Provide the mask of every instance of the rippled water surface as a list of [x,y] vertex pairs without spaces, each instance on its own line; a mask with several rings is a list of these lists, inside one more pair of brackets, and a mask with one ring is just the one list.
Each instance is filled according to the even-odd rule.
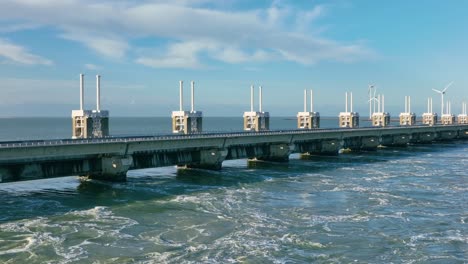
[[312,263],[468,263],[468,142],[460,142],[382,149],[375,152],[344,154],[337,157],[317,157],[303,161],[293,154],[289,163],[249,163],[245,160],[226,161],[222,171],[180,170],[170,167],[130,171],[126,183],[110,183],[94,181],[81,182],[75,177],[69,177],[36,181],[0,184],[0,263]]

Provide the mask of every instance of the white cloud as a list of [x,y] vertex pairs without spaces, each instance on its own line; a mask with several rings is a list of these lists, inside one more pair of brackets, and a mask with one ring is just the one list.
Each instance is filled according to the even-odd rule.
[[101,68],[101,67],[94,64],[85,64],[84,67],[89,70],[100,70]]
[[33,54],[29,53],[26,48],[15,44],[9,41],[4,39],[0,39],[0,57],[4,57],[9,61],[16,63],[30,65],[53,65],[52,61]]
[[71,31],[62,35],[63,38],[79,42],[94,50],[100,54],[108,57],[115,58],[122,58],[125,54],[129,46],[125,41],[113,36],[107,37],[97,35],[93,35],[86,33],[79,33],[76,29],[75,31]]
[[167,50],[166,53],[158,56],[148,57],[141,57],[136,60],[136,62],[144,65],[153,67],[158,68],[198,68],[202,67],[198,60],[197,55],[200,51],[212,49],[213,48],[212,44],[208,43],[196,42],[185,42],[183,43],[178,43],[170,45]]
[[117,1],[65,0],[51,0],[47,1],[31,0],[3,0],[0,12],[0,19],[23,21],[56,27],[61,31],[60,36],[66,39],[78,42],[102,55],[113,58],[122,58],[129,54],[133,55],[132,40],[153,39],[164,40],[164,44],[157,44],[151,48],[145,47],[146,53],[139,53],[135,61],[148,66],[162,68],[203,68],[203,54],[211,59],[229,63],[238,63],[277,60],[291,61],[302,64],[313,64],[324,60],[351,61],[368,57],[373,53],[364,46],[358,43],[344,44],[312,34],[319,31],[314,28],[315,20],[324,14],[326,7],[318,5],[309,10],[300,10],[276,0],[269,8],[237,11],[221,8],[219,2],[214,0],[169,0],[137,1],[129,0]]
[[9,24],[3,25],[0,29],[0,33],[8,33],[20,31],[36,29],[40,27],[41,26],[33,23],[12,23],[14,24]]

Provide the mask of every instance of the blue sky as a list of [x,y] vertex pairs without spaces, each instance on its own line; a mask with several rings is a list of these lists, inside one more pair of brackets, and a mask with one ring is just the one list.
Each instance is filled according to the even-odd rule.
[[196,81],[196,106],[207,116],[240,116],[249,109],[250,84],[262,85],[264,89],[264,109],[274,116],[293,116],[302,109],[303,89],[314,89],[316,110],[327,116],[335,116],[344,109],[344,92],[353,92],[355,109],[363,115],[368,115],[367,90],[368,84],[376,84],[378,93],[385,94],[386,110],[396,117],[404,108],[404,95],[412,96],[412,110],[419,115],[425,111],[426,97],[433,97],[435,110],[440,113],[440,97],[430,89],[442,89],[448,82],[455,82],[448,90],[446,98],[451,101],[453,113],[461,112],[461,101],[468,101],[468,33],[467,1],[340,1],[162,0],[145,1],[125,0],[116,1],[66,0],[0,0],[0,116],[70,116],[71,110],[79,108],[79,73],[85,73],[86,108],[95,109],[95,74],[102,74],[102,108],[110,110],[111,116],[170,116],[170,111],[178,109],[178,80],[185,80],[186,96],[185,102],[189,102],[189,80]]

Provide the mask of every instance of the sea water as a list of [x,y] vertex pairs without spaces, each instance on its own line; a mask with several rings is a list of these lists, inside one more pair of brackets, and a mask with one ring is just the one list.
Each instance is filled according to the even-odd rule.
[[[411,146],[404,148],[385,148],[373,152],[349,153],[334,157],[318,157],[302,161],[297,154],[291,155],[289,163],[248,162],[244,160],[224,161],[222,171],[192,170],[178,170],[174,167],[168,167],[129,171],[127,182],[119,183],[80,180],[74,176],[25,182],[0,183],[0,263],[468,263],[468,141],[453,142]],[[71,122],[70,118],[0,118],[0,141],[13,140],[71,137]],[[170,118],[112,118],[111,133],[116,135],[157,134],[170,133]],[[238,131],[242,124],[241,118],[204,118],[205,131]],[[270,123],[274,129],[292,129],[296,124],[295,118],[276,118]],[[337,121],[322,120],[322,126],[334,127]]]

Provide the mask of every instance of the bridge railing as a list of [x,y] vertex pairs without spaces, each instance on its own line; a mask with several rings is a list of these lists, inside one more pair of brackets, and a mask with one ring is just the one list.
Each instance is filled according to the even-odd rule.
[[[49,146],[78,145],[76,144],[94,144],[117,143],[124,143],[150,141],[174,140],[187,139],[216,138],[228,138],[237,137],[260,136],[282,135],[295,134],[306,134],[330,132],[345,131],[375,131],[376,129],[383,130],[392,130],[404,128],[430,127],[426,125],[416,125],[411,127],[405,126],[379,127],[345,128],[329,128],[305,130],[301,129],[271,130],[270,131],[248,132],[243,131],[233,132],[208,132],[184,135],[172,134],[158,135],[140,136],[108,137],[102,138],[80,139],[33,140],[21,141],[10,141],[0,142],[0,148],[38,147]],[[449,126],[431,126],[434,127],[451,127]],[[459,125],[451,125],[455,127]]]

